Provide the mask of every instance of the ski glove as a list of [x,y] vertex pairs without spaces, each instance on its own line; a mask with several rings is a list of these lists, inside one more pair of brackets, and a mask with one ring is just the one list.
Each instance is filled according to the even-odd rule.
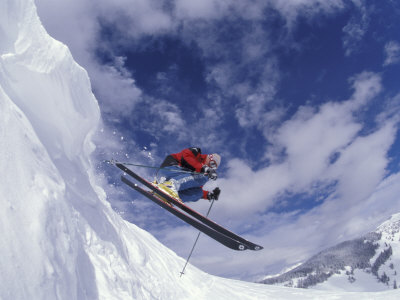
[[215,169],[209,167],[205,165],[202,168],[203,173],[209,177],[210,179],[215,180],[219,177],[218,176]]
[[218,200],[221,190],[217,187],[213,190],[214,191],[208,193],[207,195],[207,199],[210,200]]

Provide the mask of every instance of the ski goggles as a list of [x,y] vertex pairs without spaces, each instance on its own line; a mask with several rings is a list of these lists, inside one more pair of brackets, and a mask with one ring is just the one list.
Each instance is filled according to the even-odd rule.
[[209,162],[209,166],[214,169],[216,169],[218,166],[217,162],[213,159],[213,155],[211,153],[209,156],[208,154]]

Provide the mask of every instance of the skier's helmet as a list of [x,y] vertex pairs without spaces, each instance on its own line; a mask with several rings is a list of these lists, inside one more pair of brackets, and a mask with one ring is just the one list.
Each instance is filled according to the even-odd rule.
[[219,154],[213,153],[215,154],[209,154],[208,157],[208,162],[209,160],[208,165],[212,168],[218,168],[220,164],[221,160],[221,158]]

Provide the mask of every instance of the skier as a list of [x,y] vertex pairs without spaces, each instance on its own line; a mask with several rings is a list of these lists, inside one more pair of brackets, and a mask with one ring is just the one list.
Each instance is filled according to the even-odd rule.
[[201,154],[201,149],[197,147],[192,147],[183,150],[178,153],[171,154],[166,157],[161,165],[157,175],[157,180],[160,188],[166,188],[173,191],[174,196],[178,196],[183,202],[194,202],[200,199],[213,200],[218,200],[220,190],[217,186],[212,192],[203,190],[203,186],[209,179],[216,180],[218,176],[217,175],[216,170],[220,164],[222,158],[217,154]]
[[[127,185],[188,224],[199,230],[220,243],[232,249],[242,251],[247,249],[254,250],[260,250],[264,247],[253,243],[232,232],[199,213],[182,203],[178,195],[172,197],[166,189],[170,190],[162,184],[155,182],[150,182],[125,166],[119,161],[114,164],[125,173],[120,178]],[[203,191],[201,185],[198,181],[207,182],[208,179],[217,179],[217,175],[215,169],[219,166],[221,159],[218,154],[202,155],[200,148],[189,148],[178,153],[172,154],[167,156],[162,165],[167,166],[160,170],[160,174],[168,175],[168,168],[172,175],[177,174],[174,178],[170,177],[170,181],[180,184],[178,190],[181,195],[187,193],[193,195],[198,194],[190,201],[195,201],[200,198],[217,199],[220,191],[217,187],[212,193]],[[136,183],[132,182],[130,178],[134,179],[139,183],[150,189],[150,191],[141,187]],[[188,182],[195,182],[192,188],[185,186]],[[186,179],[179,178],[183,171]],[[194,172],[187,172],[186,169],[190,170],[194,169]],[[186,201],[191,199],[183,197]],[[164,176],[163,181],[168,178]]]

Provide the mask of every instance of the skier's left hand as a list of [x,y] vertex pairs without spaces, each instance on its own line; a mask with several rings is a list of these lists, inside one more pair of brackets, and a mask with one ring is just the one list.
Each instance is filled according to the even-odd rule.
[[218,176],[215,169],[211,168],[207,166],[203,166],[203,170],[206,176],[207,175],[210,179],[215,180],[219,177]]

